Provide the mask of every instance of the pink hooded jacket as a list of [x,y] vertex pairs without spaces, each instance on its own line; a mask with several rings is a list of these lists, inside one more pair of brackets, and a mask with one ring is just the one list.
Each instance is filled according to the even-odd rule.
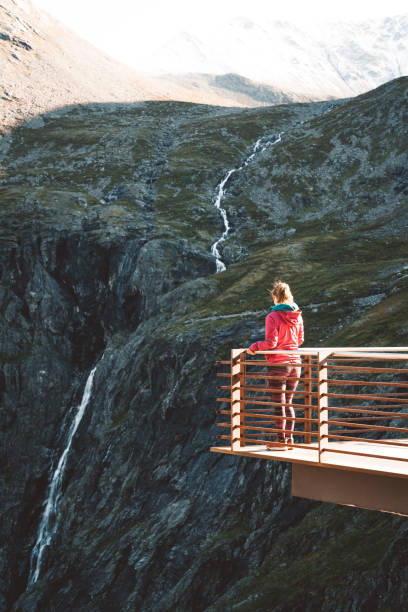
[[[290,311],[282,310],[272,310],[267,316],[265,322],[265,341],[259,341],[252,344],[249,348],[251,351],[280,350],[295,350],[304,342],[304,332],[302,314],[301,310]],[[299,355],[282,355],[274,354],[264,356],[268,361],[278,363],[283,362],[300,363],[301,359]]]

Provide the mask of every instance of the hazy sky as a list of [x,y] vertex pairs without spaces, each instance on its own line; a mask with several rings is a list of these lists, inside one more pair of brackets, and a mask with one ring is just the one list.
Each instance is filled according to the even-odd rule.
[[213,24],[226,21],[238,16],[245,16],[260,24],[266,19],[281,19],[299,22],[317,21],[362,20],[407,13],[407,0],[342,0],[338,3],[327,0],[238,0],[205,0],[200,2],[196,0],[104,0],[32,0],[38,7],[43,8],[79,34],[117,59],[128,62],[130,56],[147,56],[150,50],[154,49],[182,30],[198,32],[202,29],[208,29]]

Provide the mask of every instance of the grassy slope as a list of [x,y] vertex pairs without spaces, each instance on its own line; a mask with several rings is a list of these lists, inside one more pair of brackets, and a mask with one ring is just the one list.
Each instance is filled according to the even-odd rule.
[[[265,168],[267,178],[285,166],[285,182],[277,189],[274,181],[270,193],[271,197],[278,195],[294,213],[284,225],[296,228],[296,233],[284,236],[263,225],[263,215],[273,215],[273,210],[253,202],[253,218],[234,230],[228,242],[233,242],[237,233],[241,242],[249,244],[250,255],[238,263],[230,265],[224,274],[207,279],[212,291],[203,300],[196,302],[194,316],[200,318],[265,309],[268,303],[266,291],[275,277],[290,278],[297,300],[303,305],[308,333],[306,343],[381,344],[406,342],[407,330],[404,308],[407,290],[405,221],[407,217],[408,191],[399,180],[393,182],[396,170],[406,161],[407,135],[395,140],[391,133],[405,122],[407,78],[392,83],[390,100],[386,104],[387,87],[352,101],[328,115],[311,120],[310,126],[298,128],[307,132],[301,139],[304,145],[302,149],[294,131],[279,155],[273,150],[250,168],[241,190],[248,195]],[[309,176],[308,183],[317,192],[325,183],[334,208],[328,205],[323,194],[313,199],[314,212],[310,217],[310,207],[298,206],[296,196],[305,191],[302,182],[295,185],[295,178],[304,175]],[[369,158],[372,164],[367,180],[362,170],[352,173],[347,163],[341,163],[341,172],[326,169],[347,151],[347,138],[351,149],[350,156]],[[360,141],[354,149],[352,143],[357,131],[364,131],[365,155],[361,153]],[[245,198],[230,196],[226,201],[238,208]],[[351,201],[352,217],[347,218],[347,199]],[[372,195],[372,203],[367,203],[366,182]],[[337,149],[340,140],[346,148],[340,154]],[[191,232],[201,232],[201,225],[191,228]],[[300,158],[303,172],[297,174]],[[381,149],[381,159],[375,159]],[[309,136],[317,131],[317,137]],[[213,320],[207,324],[214,327]]]

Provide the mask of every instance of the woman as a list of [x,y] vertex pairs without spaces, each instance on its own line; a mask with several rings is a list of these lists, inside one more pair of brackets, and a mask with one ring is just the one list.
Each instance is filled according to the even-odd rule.
[[[301,311],[294,301],[289,285],[277,280],[270,291],[274,304],[266,318],[265,325],[265,341],[259,341],[252,344],[246,352],[251,355],[255,355],[255,351],[278,350],[295,350],[303,343],[304,337],[303,321]],[[277,441],[268,443],[267,448],[279,448],[286,449],[286,443],[294,444],[293,432],[295,427],[295,412],[292,406],[293,396],[298,384],[298,380],[301,374],[300,355],[270,354],[264,356],[268,362],[276,364],[283,363],[288,365],[268,367],[268,374],[278,379],[268,379],[268,386],[271,391],[272,401],[281,404],[275,407],[275,416],[280,418],[275,418],[275,428],[281,430],[277,437]],[[293,419],[286,422],[286,417],[290,417]]]

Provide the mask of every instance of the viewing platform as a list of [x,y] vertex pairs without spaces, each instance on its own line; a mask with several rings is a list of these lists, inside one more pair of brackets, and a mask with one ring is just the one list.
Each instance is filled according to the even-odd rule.
[[[210,447],[212,452],[288,462],[292,463],[292,495],[317,500],[408,515],[408,347],[327,347],[299,349],[295,351],[261,351],[250,357],[244,349],[232,349],[230,361],[218,361],[221,371],[216,375],[226,382],[218,387],[225,395],[216,399],[221,405],[217,413],[225,418],[217,426],[228,430],[217,439],[228,441],[228,445]],[[281,377],[274,375],[274,368],[281,367],[286,363],[270,363],[263,358],[267,354],[299,355],[302,367],[292,404],[295,414],[294,442],[281,446],[275,441],[278,433],[283,431],[275,427],[275,420],[281,420],[282,403],[272,400],[268,380],[281,381]],[[286,435],[292,433],[286,424]],[[286,423],[294,420],[290,417],[286,417]]]

